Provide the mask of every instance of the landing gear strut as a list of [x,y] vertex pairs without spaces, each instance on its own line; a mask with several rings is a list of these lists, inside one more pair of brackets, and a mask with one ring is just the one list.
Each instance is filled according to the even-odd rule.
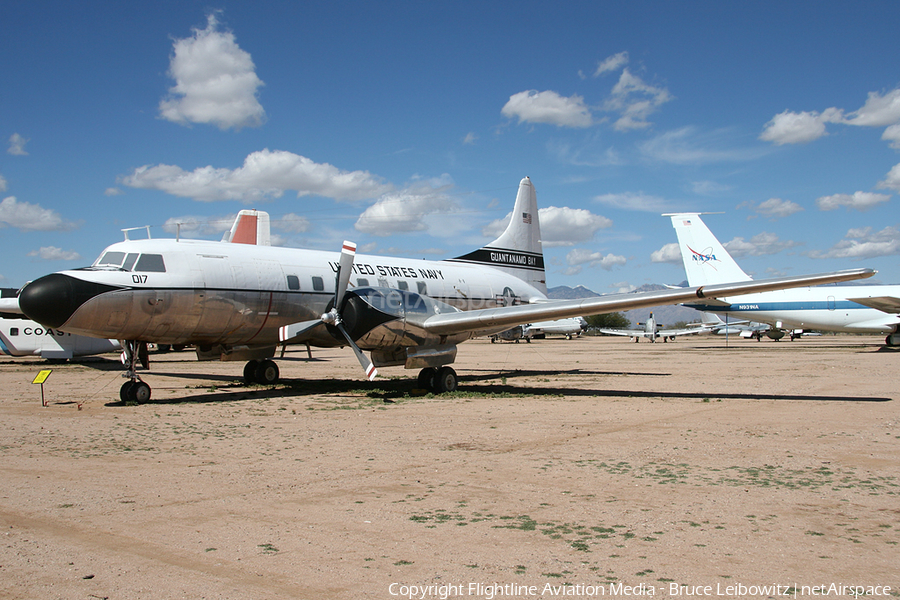
[[420,370],[417,380],[419,387],[430,391],[436,394],[455,391],[458,386],[458,378],[455,370],[448,366],[437,368],[431,367]]
[[120,398],[123,403],[143,403],[149,401],[151,396],[151,389],[149,385],[141,380],[136,373],[136,366],[139,361],[146,369],[149,365],[146,344],[138,341],[125,341],[123,360],[127,370],[123,376],[129,379],[120,387]]

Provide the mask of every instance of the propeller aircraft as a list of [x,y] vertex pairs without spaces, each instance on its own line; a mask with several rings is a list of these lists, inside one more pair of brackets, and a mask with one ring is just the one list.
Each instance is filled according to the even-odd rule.
[[875,272],[868,268],[814,275],[558,301],[548,300],[536,197],[532,181],[526,177],[520,183],[513,213],[506,230],[493,242],[468,254],[441,262],[357,254],[355,244],[345,241],[340,253],[270,246],[243,239],[236,222],[231,242],[171,239],[127,239],[107,247],[90,267],[52,273],[25,285],[19,296],[19,306],[31,320],[69,333],[124,340],[127,380],[119,391],[122,400],[149,401],[152,388],[135,373],[142,343],[194,345],[199,359],[246,361],[243,373],[246,381],[272,385],[281,375],[273,357],[277,346],[290,343],[324,347],[350,346],[369,380],[376,376],[378,367],[397,366],[419,370],[418,384],[439,393],[456,389],[459,378],[450,365],[456,360],[458,344],[475,337],[490,335],[521,324],[762,291],[871,277]]

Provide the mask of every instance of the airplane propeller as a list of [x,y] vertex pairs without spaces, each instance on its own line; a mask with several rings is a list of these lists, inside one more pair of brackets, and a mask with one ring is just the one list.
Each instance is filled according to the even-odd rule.
[[356,244],[349,241],[343,241],[340,260],[336,277],[336,285],[335,296],[332,308],[318,319],[284,326],[279,329],[279,341],[283,342],[307,332],[321,325],[331,325],[338,329],[353,350],[369,381],[374,380],[378,371],[353,340],[343,325],[343,321],[340,308],[344,299],[348,287],[356,252]]

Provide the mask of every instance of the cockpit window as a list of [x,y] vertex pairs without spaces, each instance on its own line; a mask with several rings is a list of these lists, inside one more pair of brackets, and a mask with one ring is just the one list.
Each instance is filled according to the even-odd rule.
[[142,254],[139,259],[134,269],[135,271],[144,272],[166,272],[166,270],[162,255],[156,254]]
[[123,261],[125,257],[125,252],[105,252],[97,262],[97,266],[105,266],[121,267]]
[[132,268],[139,255],[136,253],[129,253],[126,257],[123,265],[122,266],[123,270],[130,271]]

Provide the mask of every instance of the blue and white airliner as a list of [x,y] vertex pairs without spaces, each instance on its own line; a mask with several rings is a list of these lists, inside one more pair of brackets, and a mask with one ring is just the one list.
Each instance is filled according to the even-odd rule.
[[[813,287],[804,287],[691,302],[687,306],[725,316],[770,324],[776,333],[788,329],[817,330],[821,331],[886,334],[885,345],[900,346],[900,285],[825,285]],[[662,215],[671,217],[690,286],[703,286],[730,281],[751,281],[750,277],[743,271],[701,219],[697,212]]]

